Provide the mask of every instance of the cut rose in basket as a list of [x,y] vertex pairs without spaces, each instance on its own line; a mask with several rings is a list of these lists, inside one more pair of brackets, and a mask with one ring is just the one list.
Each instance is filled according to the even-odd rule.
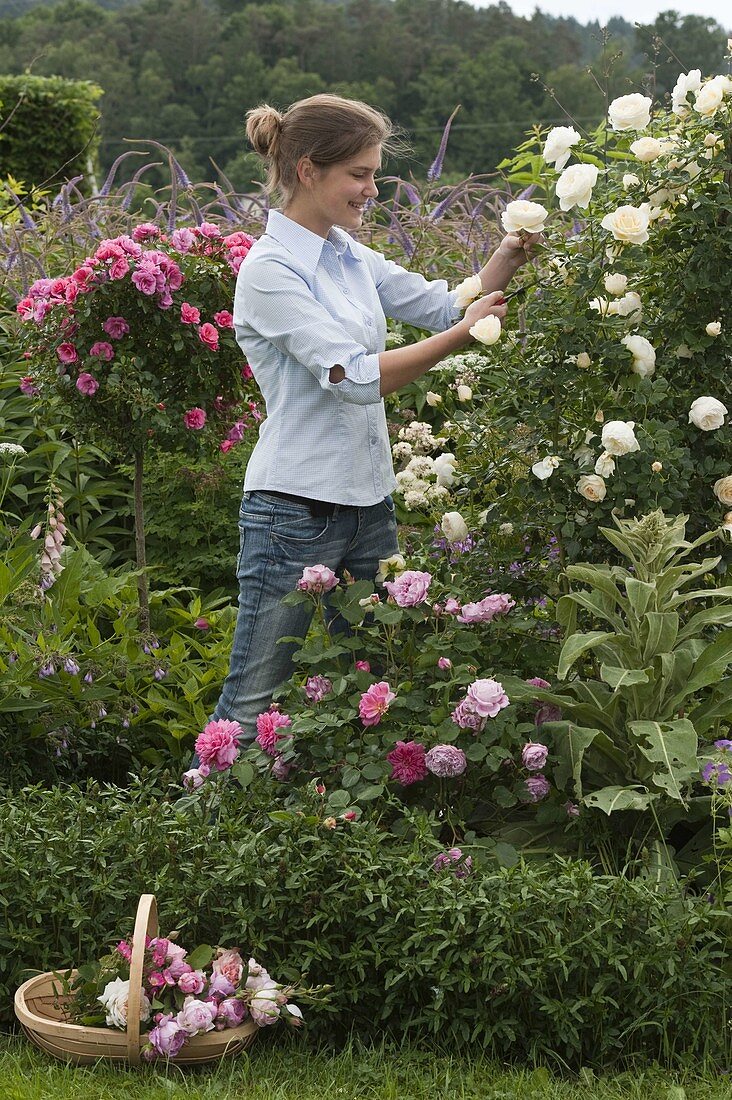
[[[167,936],[146,937],[140,997],[141,1055],[143,1059],[174,1058],[191,1039],[211,1031],[236,1028],[251,1019],[258,1027],[269,1026],[281,1019],[294,1028],[303,1024],[302,1010],[290,1001],[293,995],[310,1002],[321,999],[328,987],[308,988],[278,982],[253,958],[245,959],[237,948],[200,946],[190,952],[173,941],[177,933]],[[70,973],[57,975],[68,998],[66,1012],[70,1022],[127,1031],[132,941],[122,939],[111,952],[96,962],[81,967],[74,978]]]

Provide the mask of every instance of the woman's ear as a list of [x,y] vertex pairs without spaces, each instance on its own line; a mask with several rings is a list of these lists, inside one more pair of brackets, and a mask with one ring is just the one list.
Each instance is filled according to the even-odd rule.
[[312,161],[308,156],[304,156],[297,162],[297,177],[300,184],[308,188],[314,180],[316,172],[316,168]]

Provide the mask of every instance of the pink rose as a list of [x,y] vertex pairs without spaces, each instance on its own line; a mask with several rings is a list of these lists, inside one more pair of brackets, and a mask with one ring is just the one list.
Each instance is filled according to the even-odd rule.
[[444,607],[444,612],[449,615],[458,615],[461,609],[461,605],[459,601],[453,597],[449,597],[446,601]]
[[310,567],[304,567],[301,579],[297,583],[297,589],[315,594],[323,594],[329,592],[338,585],[338,578],[332,570],[324,565],[320,564]]
[[129,270],[129,263],[126,257],[122,256],[112,261],[109,267],[109,275],[111,280],[121,280],[126,276]]
[[427,776],[426,758],[424,746],[420,743],[412,741],[408,742],[398,741],[386,758],[392,766],[391,778],[406,786],[422,780]]
[[181,321],[185,324],[199,324],[200,320],[200,311],[195,307],[186,302],[181,303]]
[[364,726],[373,726],[379,723],[388,709],[391,702],[396,698],[396,694],[390,689],[388,682],[382,681],[372,685],[363,693],[359,702],[359,714]]
[[546,762],[548,754],[548,747],[540,743],[528,742],[523,746],[522,753],[522,762],[524,767],[531,771],[537,771],[543,768]]
[[56,350],[57,356],[61,363],[70,364],[77,362],[78,358],[78,354],[74,345],[65,341],[59,345]]
[[477,602],[465,604],[457,617],[459,622],[470,624],[476,622],[490,622],[498,615],[504,615],[515,606],[515,601],[506,594],[493,594]]
[[197,739],[195,745],[195,751],[202,763],[219,771],[227,770],[233,764],[239,752],[238,740],[242,731],[238,722],[220,719],[208,723]]
[[437,662],[437,665],[440,670],[446,671],[452,669],[452,662],[449,658],[445,657],[440,657]]
[[189,252],[195,244],[196,238],[192,231],[186,228],[174,230],[171,237],[171,242],[174,248],[180,253],[185,254]]
[[537,775],[526,778],[525,785],[532,802],[537,802],[546,797],[549,793],[551,788],[548,780],[542,775]]
[[411,570],[407,570],[398,575],[393,582],[385,582],[384,586],[399,607],[410,607],[417,606],[425,601],[432,578],[431,573]]
[[191,430],[199,430],[204,427],[207,419],[207,415],[205,411],[197,406],[184,413],[183,419],[186,427]]
[[204,785],[206,779],[210,773],[210,768],[205,765],[197,769],[190,769],[183,774],[182,779],[183,786],[188,790],[192,792],[201,789]]
[[180,1051],[189,1034],[180,1028],[174,1015],[170,1013],[160,1017],[156,1025],[148,1034],[148,1040],[152,1048],[152,1054],[168,1058],[174,1058]]
[[477,714],[483,717],[495,717],[501,709],[509,705],[509,700],[503,689],[502,684],[493,679],[480,679],[473,682],[467,690],[467,697]]
[[132,274],[132,282],[139,291],[147,296],[151,296],[155,294],[158,288],[157,279],[155,273],[148,268],[141,267]]
[[212,964],[212,968],[215,974],[219,974],[235,987],[240,983],[244,970],[244,961],[240,953],[235,949],[228,949],[218,948],[217,955]]
[[529,685],[534,686],[538,688],[547,690],[551,689],[551,684],[545,680],[540,677],[534,677],[525,681]]
[[86,396],[93,396],[99,388],[99,383],[92,375],[86,372],[81,372],[76,381],[76,389],[82,394]]
[[223,310],[214,314],[213,319],[217,326],[223,329],[233,329],[234,325],[232,315],[229,311]]
[[128,322],[121,316],[109,316],[102,325],[103,331],[113,339],[119,339],[128,333],[130,329]]
[[280,1014],[280,1008],[276,998],[277,992],[277,985],[264,988],[255,993],[249,1004],[249,1008],[252,1018],[260,1027],[276,1023]]
[[152,223],[142,223],[133,229],[132,234],[133,241],[142,242],[159,238],[161,234],[160,229]]
[[206,631],[210,629],[210,622],[204,617],[200,617],[195,620],[194,625],[197,628],[203,631]]
[[213,1029],[218,1009],[217,1004],[198,1000],[192,996],[186,996],[182,1010],[178,1013],[176,1019],[177,1024],[189,1037],[202,1032],[207,1032]]
[[459,747],[449,744],[440,744],[429,750],[425,757],[425,764],[431,773],[442,778],[454,778],[460,776],[467,768],[467,759],[465,753]]
[[332,692],[332,683],[326,676],[319,675],[308,678],[305,687],[305,693],[308,700],[315,703],[322,701],[328,694]]
[[247,1009],[243,1001],[236,998],[228,998],[219,1003],[215,1024],[216,1028],[220,1030],[236,1027],[240,1025],[246,1014]]
[[219,347],[219,333],[217,329],[213,324],[207,322],[199,327],[198,332],[200,339],[210,350],[217,351]]
[[220,443],[219,448],[222,453],[226,453],[230,450],[235,446],[234,442],[228,439],[225,439]]
[[192,971],[191,966],[186,962],[182,956],[173,956],[169,962],[165,972],[169,976],[173,983],[176,983],[183,975]]
[[198,231],[200,235],[210,240],[214,240],[221,237],[221,231],[215,224],[206,222],[204,220],[198,228]]
[[94,255],[95,259],[102,262],[118,259],[124,256],[124,251],[115,241],[107,239],[102,241],[98,247]]
[[236,984],[231,981],[224,974],[214,971],[209,982],[208,997],[228,997],[235,993]]
[[97,341],[90,347],[89,355],[107,361],[111,361],[114,356],[114,350],[111,344],[105,341]]
[[26,396],[38,396],[39,391],[32,376],[25,376],[20,380],[19,387],[20,391]]
[[283,760],[282,755],[279,754],[275,756],[271,769],[271,774],[274,779],[281,782],[286,781],[292,769],[292,765],[287,763]]
[[371,668],[369,661],[365,660],[356,660],[354,666],[357,671],[361,671],[370,672]]
[[181,975],[178,979],[178,988],[185,994],[199,995],[203,991],[206,985],[206,977],[203,971],[199,970],[190,970]]
[[280,729],[291,726],[291,719],[289,715],[281,713],[277,710],[269,710],[257,716],[256,723],[258,733],[255,740],[262,750],[270,756],[276,756],[278,752],[277,743],[287,736],[278,732]]

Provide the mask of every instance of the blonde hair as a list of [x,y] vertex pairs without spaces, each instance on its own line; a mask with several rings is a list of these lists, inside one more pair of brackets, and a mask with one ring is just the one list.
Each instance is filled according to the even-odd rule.
[[289,202],[297,186],[297,163],[306,155],[317,167],[328,167],[350,159],[369,146],[380,144],[386,153],[399,152],[402,146],[394,139],[395,129],[386,115],[363,102],[324,92],[296,102],[283,113],[268,104],[263,104],[248,111],[246,117],[246,136],[257,153],[267,164],[266,190],[271,195],[278,195],[285,206]]

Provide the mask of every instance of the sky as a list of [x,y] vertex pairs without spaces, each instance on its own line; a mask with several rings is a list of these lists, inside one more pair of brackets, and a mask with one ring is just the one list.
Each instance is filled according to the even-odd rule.
[[[652,23],[659,12],[672,9],[683,15],[691,14],[711,17],[727,29],[732,29],[732,6],[729,0],[660,0],[506,0],[516,15],[529,17],[537,6],[546,13],[555,16],[575,17],[581,24],[596,19],[602,22],[616,14],[631,22]],[[492,0],[472,0],[479,6],[485,6]]]

